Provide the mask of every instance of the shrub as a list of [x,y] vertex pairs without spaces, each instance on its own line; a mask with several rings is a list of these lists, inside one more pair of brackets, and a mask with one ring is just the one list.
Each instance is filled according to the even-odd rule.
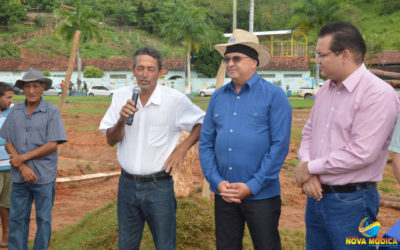
[[100,69],[94,66],[86,66],[83,74],[85,78],[102,78],[104,76],[104,72]]
[[47,19],[43,17],[42,17],[39,16],[35,17],[34,21],[38,27],[45,27],[47,23]]
[[21,49],[15,44],[9,43],[5,43],[1,45],[0,46],[0,58],[20,58],[21,54]]

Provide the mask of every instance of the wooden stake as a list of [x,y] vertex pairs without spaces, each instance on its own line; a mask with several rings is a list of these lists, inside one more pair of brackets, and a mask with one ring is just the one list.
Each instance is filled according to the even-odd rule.
[[75,33],[73,44],[69,60],[66,76],[65,82],[63,87],[59,105],[59,112],[61,113],[63,106],[63,105],[65,102],[68,89],[69,89],[70,79],[73,71],[74,65],[77,49],[79,45],[79,41],[81,33],[80,29],[79,31],[78,29]]

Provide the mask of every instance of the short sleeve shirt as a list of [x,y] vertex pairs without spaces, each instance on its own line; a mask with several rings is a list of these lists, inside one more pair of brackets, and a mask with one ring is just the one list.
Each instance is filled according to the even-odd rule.
[[[132,126],[125,125],[123,138],[118,144],[117,152],[118,154],[118,160],[124,170],[131,174],[138,174],[143,175],[155,173],[163,169],[163,165],[165,161],[173,151],[179,139],[182,130],[190,132],[195,125],[203,122],[204,116],[204,112],[190,101],[185,95],[173,89],[158,84],[147,103],[143,106],[139,98],[137,106],[140,109],[135,113]],[[108,110],[102,120],[99,129],[104,133],[115,125],[120,117],[119,113],[121,109],[132,96],[132,86],[128,86],[119,89],[113,96],[112,102]]]
[[[15,105],[10,112],[0,131],[0,137],[13,144],[19,154],[24,154],[33,150],[49,142],[56,142],[60,144],[66,142],[67,140],[62,120],[60,114],[55,106],[41,99],[39,104],[29,117],[25,102]],[[34,172],[38,178],[36,184],[46,184],[55,181],[56,177],[58,161],[58,150],[42,157],[30,160],[25,162]],[[11,181],[17,183],[25,182],[19,170],[11,168]]]

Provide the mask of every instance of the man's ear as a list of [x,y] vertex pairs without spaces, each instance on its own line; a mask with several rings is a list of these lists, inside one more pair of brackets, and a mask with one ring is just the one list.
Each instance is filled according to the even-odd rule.
[[342,57],[345,61],[349,61],[350,60],[354,61],[354,55],[350,50],[346,49],[344,49],[341,53]]

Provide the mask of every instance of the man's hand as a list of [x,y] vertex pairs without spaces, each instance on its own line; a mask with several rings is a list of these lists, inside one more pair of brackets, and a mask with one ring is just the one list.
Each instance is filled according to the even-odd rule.
[[133,100],[129,99],[128,98],[127,102],[122,108],[120,112],[120,116],[125,119],[132,115],[139,110],[136,106],[136,108],[134,108],[134,104]]
[[178,146],[172,153],[168,158],[163,165],[165,168],[165,172],[168,173],[172,172],[175,169],[179,169],[183,164],[187,151],[182,147]]
[[21,164],[24,164],[25,160],[22,155],[20,155],[16,153],[12,153],[8,155],[10,156],[10,161],[11,165],[15,168],[17,168],[23,165]]
[[21,174],[23,178],[26,182],[36,182],[38,178],[37,177],[31,168],[25,164],[23,164],[18,168],[21,173]]
[[311,178],[312,175],[309,173],[308,166],[308,162],[300,162],[296,167],[294,171],[295,173],[296,181],[299,187],[301,187],[303,183],[304,183]]
[[312,175],[312,177],[302,185],[303,190],[307,196],[309,196],[317,200],[321,200],[322,198],[322,190],[320,181],[318,176],[316,175]]
[[241,203],[241,199],[237,198],[239,194],[239,190],[232,187],[230,183],[227,181],[223,181],[219,183],[217,188],[218,190],[218,191],[224,200],[229,203]]
[[232,188],[238,190],[237,198],[241,200],[245,199],[246,198],[251,195],[252,195],[252,193],[251,191],[245,183],[239,182],[237,183],[230,183],[228,186],[228,188]]

